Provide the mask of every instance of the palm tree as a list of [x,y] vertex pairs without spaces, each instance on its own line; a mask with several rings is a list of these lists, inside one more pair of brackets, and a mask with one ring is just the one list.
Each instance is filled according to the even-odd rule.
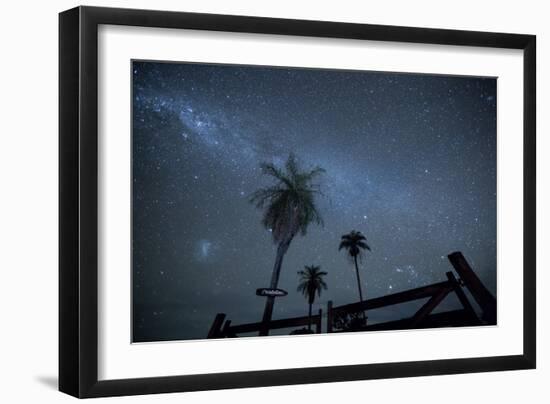
[[307,298],[309,306],[308,317],[309,315],[308,331],[311,331],[311,327],[312,305],[314,302],[316,294],[320,297],[322,289],[327,289],[327,285],[322,277],[328,273],[320,270],[320,266],[310,265],[312,266],[305,266],[305,270],[298,271],[298,275],[300,276],[300,282],[297,291],[302,293]]
[[366,242],[366,237],[359,231],[352,230],[349,234],[346,234],[341,237],[341,241],[339,246],[339,250],[346,249],[353,260],[355,267],[358,287],[359,293],[360,301],[363,302],[363,297],[362,292],[359,272],[358,267],[358,260],[362,255],[364,249],[371,251],[371,249]]
[[[290,154],[283,170],[273,164],[263,163],[261,166],[263,173],[275,179],[275,184],[271,186],[257,190],[250,198],[250,202],[255,204],[257,208],[264,209],[262,224],[272,233],[273,241],[278,245],[276,257],[271,279],[270,288],[277,288],[282,265],[283,258],[289,247],[292,240],[298,233],[305,235],[309,224],[313,223],[322,224],[322,219],[315,204],[315,196],[320,193],[319,185],[314,183],[314,179],[324,172],[322,168],[316,167],[309,171],[301,171],[295,156]],[[260,331],[260,335],[268,335],[270,321],[271,321],[274,303],[274,297],[271,296],[267,298],[262,321],[264,325]]]

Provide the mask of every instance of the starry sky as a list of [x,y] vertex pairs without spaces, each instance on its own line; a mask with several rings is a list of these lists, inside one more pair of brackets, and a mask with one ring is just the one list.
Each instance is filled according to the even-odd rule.
[[[372,249],[360,262],[364,296],[370,298],[446,280],[445,272],[452,270],[446,254],[461,250],[487,288],[496,295],[496,78],[276,67],[132,61],[132,200],[133,342],[204,339],[217,312],[225,312],[233,324],[260,321],[266,299],[255,295],[256,288],[269,286],[276,250],[270,232],[261,225],[262,212],[248,201],[254,190],[273,184],[260,170],[261,161],[283,165],[290,153],[294,153],[304,169],[320,166],[326,170],[320,180],[322,194],[316,201],[325,225],[310,224],[307,235],[295,237],[284,259],[279,286],[290,294],[276,299],[273,319],[307,315],[307,300],[297,292],[298,272],[306,265],[320,265],[329,288],[313,303],[314,314],[332,300],[335,306],[359,301],[354,269],[344,251],[337,251],[341,235],[353,230],[362,231]],[[369,323],[398,319],[412,315],[424,301],[369,311]],[[457,299],[451,294],[436,311],[461,308]]]

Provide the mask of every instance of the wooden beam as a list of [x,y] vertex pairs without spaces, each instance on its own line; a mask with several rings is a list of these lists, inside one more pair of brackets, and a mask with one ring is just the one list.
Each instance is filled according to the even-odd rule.
[[461,279],[483,311],[482,319],[491,324],[496,324],[497,312],[497,303],[495,298],[484,285],[472,269],[461,252],[455,252],[447,256]]
[[[269,323],[268,328],[270,329],[290,328],[304,325],[308,325],[309,321],[309,316],[299,317],[285,319],[273,320]],[[246,333],[252,332],[259,331],[263,323],[261,321],[256,323],[249,323],[230,326],[227,331],[235,334]],[[312,322],[318,322],[318,315],[314,315],[316,316],[312,316]]]
[[447,289],[452,286],[448,280],[443,282],[437,283],[417,288],[380,297],[367,300],[366,301],[349,304],[336,307],[333,307],[333,315],[337,312],[358,312],[366,310],[370,310],[378,308],[402,303],[432,296],[439,293],[443,289]]
[[461,286],[452,272],[447,272],[446,275],[449,280],[453,285],[453,289],[462,305],[469,316],[474,322],[481,323],[478,316],[466,295],[465,294]]
[[443,300],[450,292],[453,289],[450,287],[448,288],[443,288],[436,294],[429,299],[413,316],[410,323],[410,328],[414,328],[418,326]]
[[206,339],[217,338],[220,336],[220,332],[222,324],[225,319],[226,315],[225,313],[219,313],[217,314],[216,314],[215,318],[211,326]]
[[[434,313],[427,316],[422,323],[417,325],[415,329],[429,328],[452,327],[467,326],[478,325],[478,323],[473,323],[467,312],[463,309]],[[398,330],[412,329],[410,322],[410,318],[404,318],[406,319],[394,320],[370,325],[362,329],[362,331],[375,331]],[[336,332],[346,332],[344,331],[333,331]]]

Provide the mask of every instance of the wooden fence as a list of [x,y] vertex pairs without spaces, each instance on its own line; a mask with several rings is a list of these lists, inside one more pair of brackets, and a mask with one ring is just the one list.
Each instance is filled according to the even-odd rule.
[[[226,320],[226,313],[218,313],[215,318],[213,323],[209,331],[207,338],[227,338],[236,337],[240,334],[259,332],[263,324],[262,322],[250,323],[235,325],[231,325],[231,320]],[[272,320],[269,324],[269,330],[288,328],[304,326],[308,326],[310,319],[308,316],[275,320]],[[311,315],[311,323],[315,333],[321,333],[322,319],[322,310],[319,310],[318,315]]]
[[[327,321],[326,332],[389,330],[459,326],[468,326],[496,324],[497,316],[497,305],[495,297],[490,293],[472,269],[461,252],[455,252],[447,256],[459,277],[458,280],[453,272],[448,272],[444,281],[392,294],[363,301],[334,307],[332,300],[327,303]],[[337,329],[334,324],[343,324],[338,320],[350,316],[357,316],[372,310],[426,298],[430,298],[418,310],[412,317],[369,325],[366,321],[350,329],[345,327]],[[218,312],[208,334],[207,338],[215,338],[236,337],[240,334],[259,332],[263,322],[235,325],[231,325],[231,320],[226,320],[226,314]],[[309,325],[310,318],[306,316],[270,321],[269,330],[304,326]],[[461,309],[437,313],[432,313],[438,306],[450,293],[455,293],[461,304]],[[321,333],[323,313],[319,309],[319,313],[311,318],[316,333]],[[464,291],[463,287],[467,289],[480,308],[476,311]]]

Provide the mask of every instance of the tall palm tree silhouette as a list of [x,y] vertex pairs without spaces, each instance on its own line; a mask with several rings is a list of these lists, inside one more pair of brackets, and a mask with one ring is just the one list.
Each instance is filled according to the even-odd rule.
[[352,230],[350,233],[346,234],[341,237],[341,241],[339,246],[339,250],[346,249],[348,253],[353,260],[355,267],[360,300],[363,303],[363,298],[360,278],[358,266],[358,258],[360,258],[363,253],[364,249],[371,251],[371,249],[366,242],[366,237],[359,231]]
[[[275,179],[275,184],[271,186],[257,190],[250,198],[250,202],[255,204],[257,208],[264,209],[262,224],[272,232],[273,241],[278,245],[276,258],[271,279],[270,288],[277,288],[283,260],[293,238],[300,232],[304,236],[310,223],[322,224],[322,219],[315,204],[315,196],[320,193],[319,185],[314,183],[314,179],[324,172],[322,168],[316,167],[309,171],[301,171],[295,156],[291,153],[286,162],[284,170],[277,167],[273,164],[263,163],[261,166],[263,173]],[[260,331],[260,335],[268,335],[274,304],[274,296],[267,297],[263,318],[263,325]]]
[[298,271],[298,275],[300,276],[300,282],[296,291],[302,292],[308,301],[309,306],[308,317],[309,315],[308,330],[311,331],[312,304],[314,303],[316,294],[320,297],[322,289],[327,289],[327,285],[322,277],[328,274],[327,272],[321,271],[319,266],[310,265],[312,266],[305,266],[305,270]]

